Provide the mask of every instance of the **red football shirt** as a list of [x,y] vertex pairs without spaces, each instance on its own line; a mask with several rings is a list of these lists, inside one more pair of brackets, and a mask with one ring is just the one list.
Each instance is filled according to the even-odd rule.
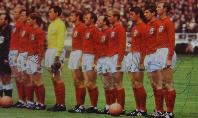
[[146,41],[148,38],[148,28],[144,22],[137,24],[132,28],[131,33],[131,51],[134,52],[139,52],[141,56],[140,59],[140,63],[143,63],[145,55],[146,55]]
[[11,37],[10,46],[10,50],[18,50],[19,44],[20,28],[21,30],[22,24],[22,23],[18,21],[16,21],[16,23],[13,29],[12,30]]
[[156,20],[147,23],[148,29],[148,36],[146,48],[146,53],[147,55],[152,53],[156,52],[158,44],[157,35],[157,30],[159,29],[160,23],[158,19],[154,19]]
[[73,30],[72,37],[72,50],[82,50],[82,46],[83,40],[85,29],[85,25],[82,23],[80,23],[76,25]]
[[126,46],[126,32],[124,28],[121,24],[120,22],[116,22],[113,27],[111,31],[111,35],[109,41],[109,56],[114,56],[112,55],[118,54],[118,60],[117,65],[121,65],[122,62],[125,54]]
[[173,22],[171,21],[169,17],[167,17],[163,19],[159,19],[161,24],[159,27],[158,32],[158,48],[168,48],[169,50],[168,55],[168,59],[171,60],[172,60],[172,57],[174,53],[175,43],[175,30]]
[[83,53],[94,54],[95,56],[96,52],[96,48],[97,38],[99,37],[98,32],[99,34],[99,31],[95,25],[91,25],[91,26],[86,27],[85,32],[83,39],[82,49]]
[[109,48],[109,42],[111,30],[110,28],[108,28],[101,30],[99,33],[99,39],[98,37],[96,48],[97,46],[97,52],[96,50],[97,54],[98,59],[99,57],[103,57],[108,56]]
[[45,44],[45,32],[41,29],[43,28],[37,27],[39,28],[32,28],[32,30],[30,31],[28,43],[28,49],[27,47],[28,51],[28,55],[31,55],[38,54],[39,62],[40,64],[41,62],[43,57]]

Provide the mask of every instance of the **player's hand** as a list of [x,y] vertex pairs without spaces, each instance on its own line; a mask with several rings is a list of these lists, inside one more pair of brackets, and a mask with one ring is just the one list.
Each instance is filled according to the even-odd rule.
[[4,64],[8,64],[8,60],[6,58],[4,61]]
[[97,65],[94,64],[93,67],[93,69],[96,73],[97,71]]
[[166,63],[166,68],[170,68],[172,64],[172,60],[167,60]]
[[140,64],[139,69],[140,71],[144,71],[145,69],[144,64]]
[[54,62],[55,63],[56,63],[60,62],[59,58],[60,60],[59,56],[56,56]]
[[17,56],[15,56],[13,60],[15,64],[16,62],[17,64]]
[[121,65],[117,65],[116,68],[117,71],[121,70]]

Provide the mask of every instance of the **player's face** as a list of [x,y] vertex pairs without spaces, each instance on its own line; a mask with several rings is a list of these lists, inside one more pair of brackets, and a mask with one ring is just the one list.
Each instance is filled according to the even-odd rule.
[[53,21],[54,20],[56,19],[57,15],[54,11],[54,9],[50,9],[48,15],[49,15],[49,19]]
[[1,26],[5,24],[5,15],[0,15],[0,26]]
[[130,16],[129,16],[132,21],[135,22],[137,21],[138,15],[134,12],[130,12]]
[[98,17],[97,26],[100,28],[102,28],[104,24],[104,16],[100,16]]
[[24,12],[21,12],[20,16],[20,20],[21,22],[25,22],[27,18],[26,13],[26,11],[22,11]]
[[21,9],[17,8],[13,11],[13,15],[14,19],[18,19],[20,16],[20,10]]
[[108,14],[108,19],[111,24],[113,24],[115,21],[115,19],[112,11],[111,10]]
[[150,21],[153,16],[151,12],[149,10],[145,10],[144,12],[145,18],[146,16],[147,21]]
[[75,23],[77,19],[76,15],[73,13],[72,13],[69,18],[72,23]]
[[33,25],[33,21],[29,16],[26,21],[27,25]]
[[86,14],[84,18],[85,25],[87,25],[87,26],[91,25],[91,14]]
[[158,14],[160,15],[164,13],[164,11],[165,11],[163,7],[163,3],[159,3],[157,6],[157,10],[156,8]]

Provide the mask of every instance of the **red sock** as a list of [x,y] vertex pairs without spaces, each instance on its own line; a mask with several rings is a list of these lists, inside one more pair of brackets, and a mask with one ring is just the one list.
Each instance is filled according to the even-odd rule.
[[140,106],[140,110],[146,111],[146,99],[147,95],[145,90],[144,87],[139,88],[135,89],[137,90],[137,94],[139,101]]
[[65,86],[63,82],[54,84],[55,85],[54,90],[55,88],[56,103],[57,104],[61,105],[65,105]]
[[164,102],[163,104],[164,98],[164,94],[163,96],[164,92],[163,94],[163,89],[156,89],[154,92],[155,101],[155,105],[156,111],[163,112],[164,112],[163,106]]
[[26,100],[29,101],[34,101],[34,86],[32,85],[27,85],[29,86],[25,86],[25,90]]
[[124,110],[125,104],[125,91],[123,87],[122,89],[118,90],[117,91],[117,101],[122,107]]
[[97,105],[98,98],[99,94],[97,86],[96,88],[90,89],[88,89],[89,94],[91,103],[91,106],[96,107]]
[[110,105],[116,102],[116,100],[117,94],[116,96],[117,90],[115,89],[111,89],[113,90],[110,90],[109,94],[110,92]]
[[105,94],[106,104],[109,105],[110,105],[110,90],[105,90]]
[[136,102],[136,109],[140,110],[140,99],[138,97],[138,92],[137,88],[133,88],[134,97]]
[[175,101],[176,95],[176,91],[175,90],[171,91],[169,91],[167,90],[165,95],[165,99],[167,108],[167,112],[173,112]]
[[39,86],[36,86],[35,89],[35,93],[37,98],[37,102],[42,103],[40,104],[45,104],[45,88],[43,84]]
[[23,82],[20,82],[16,81],[16,83],[18,94],[19,99],[25,101],[26,97],[25,99],[25,88]]
[[76,97],[77,105],[83,105],[85,101],[86,92],[86,88],[76,88]]

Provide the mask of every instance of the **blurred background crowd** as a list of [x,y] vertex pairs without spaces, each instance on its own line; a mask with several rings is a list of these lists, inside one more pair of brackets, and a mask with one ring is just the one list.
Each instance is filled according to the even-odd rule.
[[[130,25],[131,27],[132,23],[128,18],[129,13],[129,9],[133,6],[137,5],[143,8],[148,2],[152,2],[156,3],[160,0],[0,0],[0,13],[10,12],[10,14],[12,14],[13,8],[16,6],[22,6],[30,10],[30,11],[34,11],[39,12],[42,16],[43,21],[47,24],[49,23],[48,14],[48,10],[50,6],[54,4],[57,5],[61,6],[63,10],[62,18],[67,26],[70,27],[70,25],[68,21],[69,19],[68,18],[70,11],[78,9],[79,10],[84,11],[89,10],[93,11],[98,14],[105,14],[108,10],[110,8],[115,8],[120,10],[121,18],[123,24],[128,31],[130,30]],[[169,2],[172,8],[170,15],[175,24],[176,32],[180,33],[182,32],[193,33],[197,33],[198,31],[198,0],[167,0],[165,1]]]

